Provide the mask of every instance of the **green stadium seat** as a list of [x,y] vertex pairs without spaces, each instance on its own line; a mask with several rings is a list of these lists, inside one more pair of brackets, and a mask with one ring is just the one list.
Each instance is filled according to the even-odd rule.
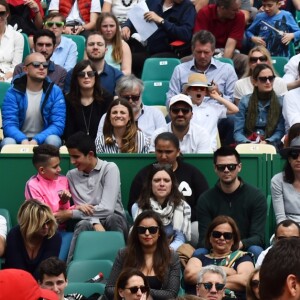
[[77,283],[68,283],[68,284],[64,292],[66,296],[68,294],[78,293],[84,295],[85,297],[89,297],[95,293],[100,293],[98,294],[103,295],[104,293],[105,285],[104,285],[100,283],[79,283],[75,282]]
[[78,62],[84,59],[85,45],[86,40],[84,36],[78,35],[74,35],[64,34],[64,36],[71,39],[76,43],[77,47],[78,54],[77,61]]
[[180,64],[180,60],[176,58],[148,58],[144,63],[142,74],[142,80],[145,81],[162,81],[166,80],[168,81],[170,80],[173,73],[174,68],[179,64]]
[[31,52],[29,42],[28,36],[24,33],[22,33],[24,39],[24,43],[23,58],[23,62],[27,55],[29,55]]
[[144,84],[144,90],[142,96],[143,103],[146,105],[156,105],[165,106],[166,102],[166,93],[168,92],[169,88],[169,81],[145,81]]
[[114,261],[114,260],[117,255],[118,250],[125,247],[124,235],[120,232],[112,231],[99,232],[95,231],[84,231],[79,234],[76,244],[73,257],[73,261],[80,260],[101,260],[101,259]]
[[234,65],[233,60],[229,58],[219,57],[221,58],[213,57],[216,59],[224,63],[227,63],[232,65],[233,67]]
[[284,67],[288,62],[288,58],[284,57],[273,56],[271,57],[274,68],[277,74],[281,77],[284,75]]

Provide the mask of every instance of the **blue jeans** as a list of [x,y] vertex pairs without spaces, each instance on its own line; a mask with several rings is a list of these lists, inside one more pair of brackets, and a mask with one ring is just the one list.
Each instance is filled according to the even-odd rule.
[[[62,142],[59,136],[55,135],[50,135],[45,139],[44,144],[49,144],[54,146],[58,148],[62,145]],[[5,145],[13,144],[17,144],[16,140],[12,138],[8,137],[7,137],[3,139],[0,145],[0,149],[1,148]]]

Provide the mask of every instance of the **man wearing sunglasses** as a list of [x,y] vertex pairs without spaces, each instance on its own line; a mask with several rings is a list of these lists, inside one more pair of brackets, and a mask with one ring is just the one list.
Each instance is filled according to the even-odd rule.
[[65,18],[62,14],[58,13],[54,13],[47,15],[44,19],[44,28],[50,30],[55,34],[56,40],[55,48],[50,60],[54,62],[54,63],[63,67],[68,71],[74,67],[77,61],[78,54],[77,47],[76,43],[72,40],[62,35],[63,31],[65,27]]
[[[253,253],[257,259],[259,255],[263,250],[265,225],[267,214],[267,203],[266,198],[260,190],[246,183],[238,176],[242,168],[239,153],[233,147],[220,147],[214,154],[214,170],[219,179],[215,186],[200,196],[197,203],[197,216],[199,227],[199,238],[198,247],[204,247],[205,236],[208,226],[214,218],[220,215],[226,215],[232,217],[237,224],[241,235],[241,241],[239,245],[239,249],[248,251]],[[198,254],[206,253],[204,248],[198,250]]]
[[[63,89],[66,76],[67,72],[64,68],[56,64],[50,60],[54,50],[56,42],[56,38],[53,32],[44,28],[43,30],[39,30],[35,33],[33,37],[34,47],[34,51],[42,54],[48,63],[48,76],[51,80],[53,82],[58,85],[62,89]],[[14,70],[13,77],[23,72],[24,62],[16,66]]]
[[225,295],[226,274],[222,267],[214,265],[209,265],[202,268],[198,275],[198,282],[196,286],[196,292],[197,296],[210,300],[222,300]]
[[169,114],[172,121],[165,126],[155,130],[151,138],[150,152],[155,152],[155,144],[154,142],[157,135],[163,132],[172,132],[179,140],[181,153],[212,153],[211,139],[206,129],[201,127],[196,124],[191,122],[193,114],[193,105],[191,99],[187,95],[179,94],[172,97],[169,103]]
[[65,99],[60,89],[47,78],[48,64],[44,56],[40,53],[35,52],[27,56],[24,61],[23,73],[15,77],[13,81],[13,85],[7,92],[5,96],[2,108],[3,128],[5,137],[1,143],[1,147],[7,144],[26,144],[37,145],[45,143],[53,145],[57,147],[61,146],[61,137],[64,129],[66,113]]
[[[300,238],[300,227],[298,223],[292,220],[288,219],[287,219],[276,225],[275,232],[274,242],[272,243],[276,243],[280,240],[289,238],[293,237],[294,238]],[[264,259],[267,254],[272,247],[272,245],[269,247],[260,254],[255,265],[256,268],[260,267],[263,262]]]

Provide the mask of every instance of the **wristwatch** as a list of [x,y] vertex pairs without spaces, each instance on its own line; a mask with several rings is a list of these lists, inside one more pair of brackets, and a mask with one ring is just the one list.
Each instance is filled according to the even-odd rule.
[[160,23],[162,26],[165,22],[165,21],[164,18]]

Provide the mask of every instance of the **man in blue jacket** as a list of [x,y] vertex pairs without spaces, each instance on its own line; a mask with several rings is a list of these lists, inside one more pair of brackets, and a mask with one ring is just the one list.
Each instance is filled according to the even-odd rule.
[[42,54],[36,52],[27,56],[24,62],[23,70],[25,74],[21,74],[14,79],[12,86],[7,92],[5,96],[2,108],[2,114],[4,135],[4,139],[1,143],[1,147],[7,144],[30,144],[37,145],[45,143],[53,145],[57,147],[61,147],[61,136],[64,131],[66,111],[64,97],[59,87],[50,81],[47,77],[48,63]]

